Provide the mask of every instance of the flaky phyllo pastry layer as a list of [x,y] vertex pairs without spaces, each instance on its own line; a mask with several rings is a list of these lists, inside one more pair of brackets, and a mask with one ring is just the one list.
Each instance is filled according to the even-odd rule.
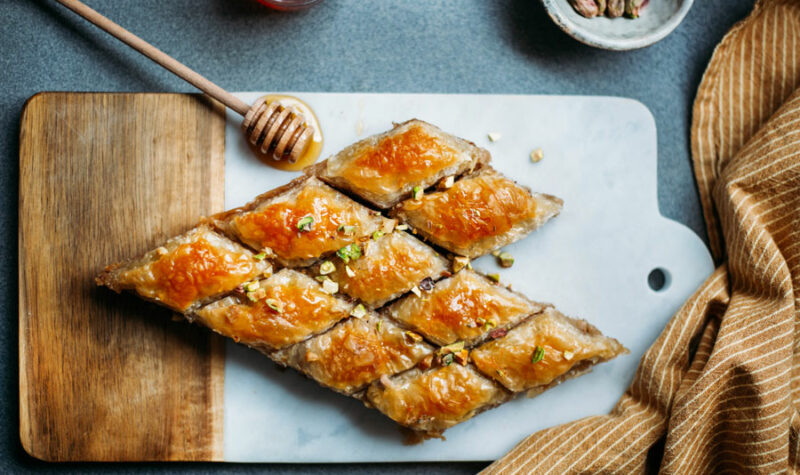
[[182,314],[185,318],[260,351],[280,365],[291,367],[328,388],[360,400],[422,436],[440,436],[444,430],[525,392],[531,396],[628,351],[618,341],[604,336],[587,322],[566,317],[549,305],[536,302],[471,269],[468,261],[524,237],[560,213],[562,201],[556,197],[531,191],[489,167],[489,153],[475,144],[445,133],[426,122],[411,120],[353,145],[309,169],[302,177],[261,195],[248,205],[204,219],[198,226],[143,255],[123,263],[110,265],[95,280],[117,292],[128,290]]

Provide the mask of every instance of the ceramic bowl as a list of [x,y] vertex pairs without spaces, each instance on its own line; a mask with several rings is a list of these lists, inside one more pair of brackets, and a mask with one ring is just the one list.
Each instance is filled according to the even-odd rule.
[[648,46],[664,38],[678,26],[692,5],[693,0],[650,0],[637,19],[620,18],[612,19],[606,17],[584,18],[574,10],[568,0],[542,0],[543,5],[554,22],[569,35],[588,45],[609,50],[630,50]]

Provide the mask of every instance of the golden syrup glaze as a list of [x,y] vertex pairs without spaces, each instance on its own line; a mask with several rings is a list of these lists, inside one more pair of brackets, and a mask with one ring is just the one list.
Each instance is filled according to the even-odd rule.
[[378,317],[372,315],[362,319],[353,318],[338,325],[331,331],[309,340],[298,354],[299,364],[304,371],[323,384],[349,394],[384,375],[390,375],[407,369],[413,366],[426,355],[432,353],[432,348],[425,344],[408,338],[401,329]]
[[202,323],[223,335],[245,344],[276,349],[302,341],[309,336],[326,329],[348,316],[352,306],[322,291],[321,286],[309,277],[291,270],[283,270],[269,278],[259,282],[259,289],[263,288],[264,292],[257,292],[258,298],[253,302],[246,298],[229,302],[224,305],[211,304],[197,311],[197,317]]
[[482,173],[475,176],[461,179],[447,190],[424,195],[421,200],[407,200],[399,205],[399,211],[406,213],[412,225],[428,233],[434,240],[451,243],[457,248],[467,248],[475,242],[488,237],[499,236],[509,231],[519,222],[535,218],[537,211],[537,203],[528,191],[498,173]]
[[403,190],[411,184],[418,183],[446,168],[453,166],[459,162],[461,153],[443,142],[440,138],[430,134],[420,124],[413,124],[402,132],[385,136],[374,145],[365,149],[343,169],[338,174],[354,188],[378,194]]
[[435,251],[403,232],[397,231],[368,243],[363,257],[348,264],[353,276],[349,277],[344,264],[338,263],[335,271],[331,274],[331,278],[339,283],[341,291],[371,306],[377,306],[398,295],[406,292],[427,277],[438,278],[447,270],[446,261],[437,255]]
[[121,285],[135,287],[138,293],[148,298],[154,299],[174,309],[184,311],[197,301],[231,290],[243,282],[257,276],[260,272],[258,263],[249,252],[234,252],[212,244],[203,237],[178,245],[173,251],[162,254],[145,268],[135,268],[121,273],[119,279]]
[[265,154],[261,152],[259,147],[247,142],[252,152],[265,164],[274,168],[286,171],[300,171],[317,161],[321,154],[323,143],[323,136],[318,119],[310,106],[301,100],[295,97],[286,95],[264,95],[267,104],[277,101],[281,106],[296,110],[303,116],[307,125],[314,128],[314,133],[312,139],[301,156],[293,163],[288,161],[287,159],[275,160],[271,154]]
[[[599,335],[591,335],[580,330],[555,310],[547,309],[543,314],[539,315],[511,330],[505,337],[485,343],[472,351],[469,356],[480,371],[496,380],[512,391],[517,392],[548,384],[565,374],[578,363],[588,360],[607,360],[627,351],[615,340]],[[545,352],[541,361],[533,363],[533,356],[538,346]]]
[[464,339],[467,344],[487,333],[493,328],[501,327],[514,320],[530,314],[538,310],[539,306],[503,288],[493,284],[472,271],[462,270],[451,278],[438,282],[430,293],[423,293],[422,298],[410,295],[389,307],[389,314],[395,319],[413,327],[419,332],[438,344],[445,345]]
[[[372,216],[370,210],[344,196],[326,185],[313,179],[306,182],[293,198],[271,202],[252,211],[242,213],[233,217],[233,226],[242,240],[259,249],[269,248],[279,257],[286,260],[315,258],[328,252],[337,250],[353,241],[354,236],[338,231],[340,225],[353,225],[357,227],[359,236],[370,233],[379,227],[382,218]],[[308,231],[298,231],[298,222],[307,216],[313,217],[313,223]]]
[[505,395],[501,389],[469,367],[454,363],[447,366],[437,367],[428,371],[411,373],[392,378],[389,388],[375,382],[368,390],[367,396],[371,404],[392,419],[403,425],[417,430],[440,431],[472,417],[476,411],[487,405],[505,400]]

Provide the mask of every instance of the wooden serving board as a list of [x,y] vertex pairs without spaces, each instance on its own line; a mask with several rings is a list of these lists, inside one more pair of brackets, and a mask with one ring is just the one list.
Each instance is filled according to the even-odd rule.
[[170,313],[131,296],[118,297],[94,286],[93,278],[106,264],[144,252],[195,223],[200,216],[224,209],[224,109],[200,96],[176,94],[41,93],[29,99],[22,114],[20,144],[19,247],[19,330],[20,434],[23,447],[31,456],[50,461],[193,460],[218,460],[222,459],[223,384],[224,346],[218,337],[199,327],[170,322]]

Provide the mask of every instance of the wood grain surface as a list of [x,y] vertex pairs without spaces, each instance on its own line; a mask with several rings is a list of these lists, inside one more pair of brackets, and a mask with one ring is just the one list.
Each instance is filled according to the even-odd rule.
[[139,254],[191,226],[200,217],[224,208],[224,108],[199,95],[155,94],[43,93],[30,98],[22,115],[20,145],[19,290],[20,435],[24,449],[34,457],[52,461],[187,460],[222,460],[224,347],[220,338],[198,327],[171,321],[171,313],[129,295],[118,295],[95,286],[93,278],[106,264]]

